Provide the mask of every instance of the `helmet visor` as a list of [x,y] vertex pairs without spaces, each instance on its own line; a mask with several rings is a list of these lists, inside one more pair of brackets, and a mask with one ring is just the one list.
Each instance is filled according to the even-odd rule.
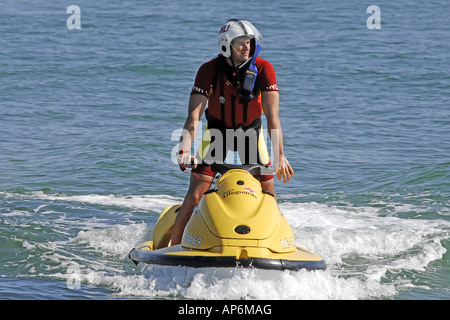
[[242,29],[242,36],[247,36],[251,38],[255,38],[256,42],[256,44],[262,45],[263,39],[263,38],[259,31],[253,25],[253,24],[245,20],[241,20],[237,22]]
[[246,46],[250,47],[251,45],[252,39],[254,39],[254,37],[252,36],[242,36],[237,38],[236,38],[231,42],[231,46],[237,50],[239,50]]

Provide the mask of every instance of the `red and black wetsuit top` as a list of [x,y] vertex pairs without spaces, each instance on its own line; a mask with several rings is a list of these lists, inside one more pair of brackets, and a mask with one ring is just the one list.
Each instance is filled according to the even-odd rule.
[[[278,91],[275,72],[271,63],[266,60],[256,57],[255,64],[258,70],[254,92],[255,97],[248,102],[244,102],[239,98],[238,78],[238,74],[237,70],[228,64],[221,55],[203,64],[199,69],[196,76],[194,85],[190,94],[201,94],[209,98],[206,114],[208,120],[213,119],[219,120],[224,123],[225,127],[230,128],[247,127],[255,120],[261,117],[263,112],[261,101],[260,91]],[[223,84],[223,94],[225,102],[219,100],[221,93],[220,86],[219,63],[222,63],[223,73],[225,77]],[[240,78],[244,72],[241,72]]]

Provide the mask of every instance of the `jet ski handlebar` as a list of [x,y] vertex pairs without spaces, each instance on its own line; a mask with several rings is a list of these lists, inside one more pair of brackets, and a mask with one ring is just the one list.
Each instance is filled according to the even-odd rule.
[[228,164],[219,164],[215,163],[211,165],[211,167],[212,171],[220,173],[222,175],[229,170],[236,169],[242,169],[248,171],[250,174],[255,175],[262,175],[273,174],[276,172],[274,167],[269,165],[253,164],[238,165]]

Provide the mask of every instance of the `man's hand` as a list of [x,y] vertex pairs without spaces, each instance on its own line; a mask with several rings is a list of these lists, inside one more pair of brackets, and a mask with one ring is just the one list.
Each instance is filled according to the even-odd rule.
[[280,155],[279,158],[278,164],[276,166],[276,171],[278,179],[279,180],[281,180],[281,175],[283,178],[283,182],[286,183],[286,181],[289,181],[291,176],[294,177],[294,172],[288,161],[284,155]]
[[177,155],[177,160],[181,170],[185,172],[186,168],[196,168],[198,163],[197,159],[188,152],[189,151],[180,150]]

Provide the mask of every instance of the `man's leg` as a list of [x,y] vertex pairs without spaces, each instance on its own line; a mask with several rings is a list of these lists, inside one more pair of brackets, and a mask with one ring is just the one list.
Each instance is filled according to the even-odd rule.
[[274,187],[274,180],[272,177],[272,179],[260,182],[261,184],[262,190],[268,191],[268,192],[272,193],[275,197],[276,198]]
[[191,216],[192,212],[194,208],[200,201],[204,194],[210,187],[214,179],[215,178],[204,174],[196,173],[196,176],[191,174],[190,185],[184,200],[177,215],[172,231],[172,240],[171,244],[173,245],[181,243],[181,239],[185,228]]

